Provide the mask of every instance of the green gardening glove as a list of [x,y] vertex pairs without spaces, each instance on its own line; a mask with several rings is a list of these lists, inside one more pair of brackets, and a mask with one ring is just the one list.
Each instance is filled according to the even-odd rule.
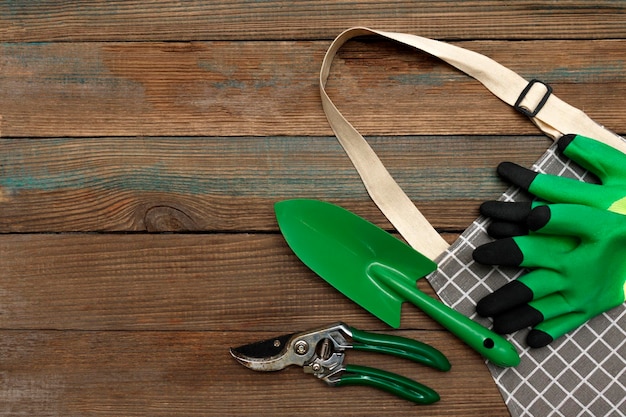
[[495,331],[499,333],[510,333],[526,327],[533,327],[527,337],[528,345],[535,348],[544,346],[599,314],[622,304],[626,298],[626,216],[598,208],[571,204],[553,204],[536,207],[527,213],[526,222],[531,234],[500,239],[477,248],[473,254],[475,260],[480,263],[494,265],[520,266],[530,268],[530,272],[511,282],[479,301],[477,311],[480,315],[493,317]]
[[[626,214],[626,155],[608,145],[583,136],[570,134],[562,137],[557,143],[559,151],[599,178],[602,184],[592,184],[558,176],[538,173],[510,162],[504,162],[499,165],[497,171],[502,178],[547,202],[558,203],[579,204],[608,210],[617,213]],[[528,233],[523,222],[519,222],[531,208],[541,204],[540,202],[528,203],[516,203],[489,201],[480,208],[482,213],[494,219],[488,232],[495,237]],[[500,219],[516,219],[512,222],[504,222]]]
[[[613,273],[616,266],[604,267],[620,261],[613,258],[623,244],[620,239],[625,229],[619,227],[605,232],[604,228],[613,223],[602,219],[612,217],[619,224],[621,217],[599,209],[593,221],[588,221],[588,216],[582,213],[594,211],[592,207],[626,215],[626,155],[595,140],[577,135],[565,135],[558,141],[557,146],[562,153],[596,175],[602,183],[591,184],[552,175],[541,174],[506,161],[498,166],[498,173],[510,182],[548,202],[579,204],[583,206],[560,205],[548,206],[541,199],[532,202],[512,203],[490,201],[481,205],[481,213],[492,219],[487,231],[492,237],[506,238],[476,249],[474,257],[480,263],[530,267],[533,271],[481,300],[477,307],[478,314],[494,317],[494,330],[507,333],[529,326],[538,325],[528,334],[527,343],[533,347],[543,346],[592,317],[623,302],[624,288],[624,272]],[[605,284],[617,287],[610,293],[594,298],[598,302],[585,304],[582,300],[585,294],[597,294],[588,288],[604,288]],[[551,215],[554,207],[561,214]],[[618,297],[610,302],[609,297]]]

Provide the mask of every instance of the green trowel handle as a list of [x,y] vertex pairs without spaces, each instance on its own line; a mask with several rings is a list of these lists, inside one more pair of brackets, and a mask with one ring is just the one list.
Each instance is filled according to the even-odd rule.
[[440,396],[432,389],[424,385],[405,377],[385,371],[369,367],[354,365],[347,365],[344,372],[337,381],[330,383],[335,386],[362,385],[374,387],[393,394],[397,396],[419,404],[430,404],[439,400]]
[[449,361],[440,351],[429,345],[415,340],[398,336],[383,334],[370,333],[350,327],[353,341],[353,349],[392,355],[427,365],[442,371],[448,371],[451,366]]
[[517,366],[521,360],[514,346],[504,338],[455,310],[428,296],[419,290],[412,279],[385,265],[373,263],[370,267],[370,274],[374,275],[377,281],[381,283],[397,294],[414,304],[473,349],[496,365],[504,367]]

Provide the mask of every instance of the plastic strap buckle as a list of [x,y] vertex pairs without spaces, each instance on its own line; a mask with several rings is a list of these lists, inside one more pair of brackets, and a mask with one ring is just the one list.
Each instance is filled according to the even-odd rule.
[[[535,117],[539,113],[546,103],[551,94],[553,90],[551,86],[537,79],[532,79],[524,89],[518,98],[514,106],[515,109],[528,117]],[[541,99],[537,104],[534,109],[530,109],[520,106],[528,94],[535,84],[541,84],[546,90],[546,92]]]

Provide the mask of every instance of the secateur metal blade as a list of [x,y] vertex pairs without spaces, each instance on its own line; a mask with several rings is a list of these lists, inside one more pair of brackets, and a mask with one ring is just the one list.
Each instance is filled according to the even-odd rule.
[[253,370],[260,371],[276,371],[281,370],[290,365],[285,354],[285,347],[288,343],[295,333],[291,333],[280,336],[230,349],[231,355],[242,365]]
[[305,367],[312,364],[317,356],[327,361],[330,357],[319,351],[325,340],[330,340],[335,348],[346,349],[352,347],[347,343],[345,335],[351,335],[351,329],[343,323],[337,323],[329,327],[322,327],[303,332],[287,334],[280,336],[230,349],[231,355],[241,364],[251,369],[259,371],[277,371],[293,365]]

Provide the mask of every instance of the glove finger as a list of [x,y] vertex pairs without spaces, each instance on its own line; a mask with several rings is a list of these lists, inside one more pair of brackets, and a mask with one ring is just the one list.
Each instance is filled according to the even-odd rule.
[[529,189],[539,173],[511,162],[501,162],[497,168],[497,172],[500,177],[508,182],[521,188],[524,190],[529,190]]
[[562,137],[558,140],[557,145],[560,152],[600,178],[603,184],[609,183],[616,179],[623,184],[626,177],[626,156],[620,151],[608,145],[593,139],[579,135],[575,135],[570,134]]
[[484,297],[477,303],[476,310],[479,315],[483,317],[490,317],[499,315],[508,310],[514,309],[518,306],[530,302],[534,296],[533,291],[517,279],[506,284],[492,293]]
[[540,268],[549,270],[558,271],[562,268],[562,257],[569,253],[577,247],[579,243],[576,238],[563,235],[534,234],[534,235],[515,237],[514,239],[520,251],[523,255],[522,261],[518,266],[529,268]]
[[530,302],[534,299],[543,297],[557,292],[563,289],[563,280],[560,275],[551,270],[539,269],[528,273],[515,280],[508,283],[492,293],[484,297],[477,303],[476,310],[479,315],[485,317],[489,317],[496,316]]
[[490,223],[487,227],[487,231],[488,235],[494,238],[499,239],[517,236],[521,236],[529,234],[529,227],[524,223],[516,223],[499,221],[495,221]]
[[493,330],[499,334],[505,334],[512,333],[521,329],[534,326],[540,323],[544,319],[540,311],[536,309],[529,304],[525,304],[493,317]]
[[521,223],[525,223],[527,217],[534,207],[533,202],[528,201],[524,202],[485,201],[480,207],[480,213],[485,216],[498,220],[509,222]]
[[568,284],[567,279],[563,275],[552,269],[545,269],[541,268],[532,271],[521,276],[517,280],[525,285],[533,294],[533,299],[540,299],[559,292],[567,288]]
[[489,217],[493,220],[487,227],[487,233],[494,238],[500,238],[524,235],[528,234],[528,228],[526,220],[533,207],[533,202],[514,202],[492,201],[487,201],[480,206],[480,212],[485,216]]
[[514,238],[506,238],[484,244],[475,249],[472,254],[474,260],[479,263],[487,265],[519,266],[523,262],[524,256]]
[[[524,328],[536,326],[542,331],[540,323],[560,317],[565,316],[572,312],[572,306],[568,304],[560,294],[552,294],[545,297],[531,301],[527,304],[506,311],[501,314],[494,316],[494,331],[502,334],[511,333]],[[551,326],[547,327],[551,330]]]
[[541,298],[536,298],[528,304],[543,314],[544,320],[545,321],[574,312],[578,307],[567,302],[565,298],[560,293],[555,293]]
[[528,345],[533,348],[543,347],[582,325],[588,320],[587,316],[578,312],[561,315],[550,320],[546,320],[539,324],[528,333],[526,341]]
[[533,301],[528,304],[543,316],[543,320],[534,327],[527,337],[527,342],[530,347],[541,347],[546,345],[584,322],[585,320],[582,314],[575,311],[577,307],[567,302],[563,296],[557,293]]
[[506,180],[519,187],[530,192],[536,196],[553,203],[565,203],[580,204],[605,208],[612,204],[613,196],[605,197],[601,185],[586,183],[575,179],[546,174],[541,174],[513,163],[507,162],[502,162],[497,169],[499,175]]
[[487,243],[476,248],[473,252],[473,258],[476,262],[488,265],[519,266],[532,268],[541,267],[555,269],[558,267],[558,261],[559,255],[570,251],[576,247],[576,240],[563,236],[535,235],[528,235],[502,239]]
[[624,216],[609,211],[586,206],[570,204],[555,204],[548,206],[541,206],[533,209],[528,218],[527,222],[530,230],[539,234],[578,237],[585,239],[592,239],[600,234],[599,231],[615,228],[620,228],[624,221]]

